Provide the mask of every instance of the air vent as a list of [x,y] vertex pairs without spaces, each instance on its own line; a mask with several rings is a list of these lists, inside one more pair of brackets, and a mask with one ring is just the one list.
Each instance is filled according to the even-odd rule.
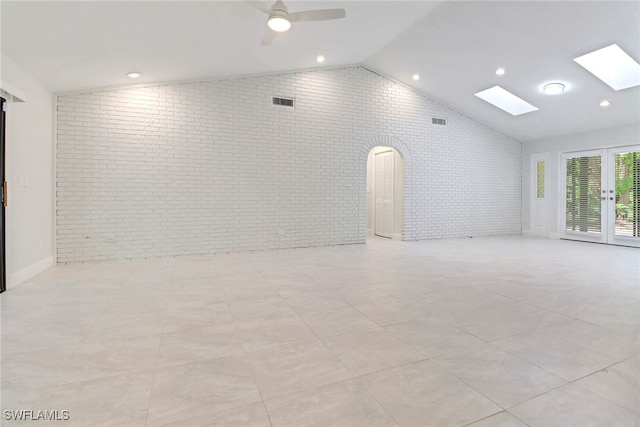
[[293,107],[294,105],[294,100],[289,98],[272,97],[273,106],[274,105],[289,107]]
[[446,125],[446,120],[444,119],[436,118],[432,118],[432,124],[437,125]]

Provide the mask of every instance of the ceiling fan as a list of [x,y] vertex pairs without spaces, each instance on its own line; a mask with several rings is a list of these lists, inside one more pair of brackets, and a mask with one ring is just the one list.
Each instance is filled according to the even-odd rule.
[[260,1],[254,0],[248,0],[246,1],[269,16],[267,22],[269,28],[264,37],[261,44],[263,46],[267,46],[271,44],[279,32],[284,32],[290,29],[293,22],[314,21],[332,20],[345,18],[346,14],[344,9],[330,9],[312,10],[289,13],[287,8],[281,0],[277,0],[270,8]]

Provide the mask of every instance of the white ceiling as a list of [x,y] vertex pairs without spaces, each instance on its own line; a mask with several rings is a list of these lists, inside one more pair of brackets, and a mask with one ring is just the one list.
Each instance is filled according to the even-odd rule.
[[[129,71],[141,71],[144,76],[134,83],[177,81],[317,68],[316,55],[326,55],[325,67],[361,64],[404,83],[466,115],[523,141],[631,124],[640,123],[640,86],[616,92],[575,63],[572,58],[615,43],[640,62],[640,1],[567,2],[515,1],[482,2],[326,1],[286,1],[290,11],[343,7],[348,17],[334,21],[295,23],[290,31],[279,36],[270,47],[259,46],[266,28],[266,15],[245,1],[204,1],[122,2],[118,1],[32,2],[2,0],[0,4],[2,52],[54,92],[71,91],[132,84],[125,74]],[[497,84],[538,107],[538,111],[514,117],[472,95]],[[569,89],[560,96],[541,95],[540,84],[561,80]],[[494,75],[498,66],[507,69],[503,77]],[[612,104],[605,110],[598,105],[605,98]],[[410,78],[416,72],[423,76],[417,83]]]

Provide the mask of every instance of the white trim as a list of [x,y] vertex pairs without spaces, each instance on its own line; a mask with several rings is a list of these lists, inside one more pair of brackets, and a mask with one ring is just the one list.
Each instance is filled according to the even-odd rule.
[[556,232],[550,232],[548,237],[551,239],[559,240],[561,237],[560,233]]
[[7,290],[45,270],[49,268],[54,265],[54,260],[53,256],[50,256],[29,266],[13,273],[8,277],[7,284]]
[[522,231],[522,235],[525,236],[535,236],[535,234],[534,234],[528,229],[523,229]]
[[402,239],[402,235],[399,233],[394,233],[392,234],[392,238],[393,240],[397,240],[401,241]]
[[52,138],[53,142],[52,147],[52,156],[51,161],[52,165],[51,190],[51,207],[52,211],[51,220],[52,231],[51,240],[51,247],[50,249],[54,260],[58,260],[57,231],[57,181],[57,156],[58,134],[58,107],[57,109],[58,101],[58,95],[52,94],[53,99],[52,104]]
[[0,93],[7,96],[7,101],[12,102],[26,102],[26,98],[23,92],[9,82],[0,79]]

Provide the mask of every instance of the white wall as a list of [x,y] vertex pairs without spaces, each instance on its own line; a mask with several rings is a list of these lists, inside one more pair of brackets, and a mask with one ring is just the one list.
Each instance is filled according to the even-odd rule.
[[523,144],[523,189],[522,193],[523,199],[523,220],[522,227],[524,231],[529,230],[530,226],[531,169],[530,160],[532,154],[541,153],[549,153],[548,177],[549,181],[549,228],[551,237],[558,237],[559,229],[559,183],[560,157],[563,152],[579,151],[583,150],[614,147],[636,144],[640,143],[640,124],[571,135],[528,142]]
[[[57,244],[59,261],[73,261],[358,243],[366,240],[366,163],[369,150],[376,145],[390,145],[403,155],[405,169],[403,238],[408,240],[498,234],[518,234],[521,230],[521,144],[377,74],[360,67],[198,82],[65,95],[58,97],[57,182]],[[295,97],[295,109],[272,106],[271,96]],[[432,125],[431,117],[446,118],[447,126]]]
[[[27,102],[21,103],[15,102],[9,103],[6,115],[6,172],[9,191],[6,213],[7,241],[7,272],[8,288],[45,269],[53,264],[53,174],[52,170],[53,166],[53,94],[20,68],[10,59],[3,55],[1,66],[2,81],[19,90]],[[20,186],[20,177],[24,177],[25,183]]]
[[[394,208],[393,217],[393,238],[399,240],[402,238],[403,222],[403,207],[404,163],[402,157],[397,150],[390,148],[393,152],[394,166],[394,175],[393,180],[394,184],[393,195]],[[375,160],[375,154],[389,150],[389,147],[377,146],[370,151],[367,160],[367,235],[373,235],[374,221],[375,214],[374,205],[374,194]]]

